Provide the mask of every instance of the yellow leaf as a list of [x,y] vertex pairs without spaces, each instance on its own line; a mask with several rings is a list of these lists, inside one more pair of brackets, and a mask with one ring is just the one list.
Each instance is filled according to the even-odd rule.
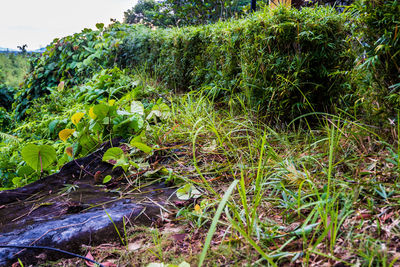
[[59,132],[59,138],[63,141],[65,142],[75,131],[74,129],[65,129]]
[[94,120],[95,118],[96,120],[97,116],[94,112],[94,108],[92,106],[89,110],[89,114],[90,118]]
[[68,156],[72,157],[73,155],[73,148],[71,147],[67,147],[65,151]]
[[73,124],[77,125],[84,115],[84,113],[80,112],[75,113],[71,118],[71,122],[72,120]]
[[113,106],[115,104],[116,100],[112,99],[108,101],[109,106]]

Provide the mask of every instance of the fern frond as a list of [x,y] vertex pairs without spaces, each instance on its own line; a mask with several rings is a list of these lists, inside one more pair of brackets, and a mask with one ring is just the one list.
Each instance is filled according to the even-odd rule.
[[6,133],[0,132],[0,141],[1,139],[7,142],[16,144],[20,143],[20,141],[18,137],[11,135]]

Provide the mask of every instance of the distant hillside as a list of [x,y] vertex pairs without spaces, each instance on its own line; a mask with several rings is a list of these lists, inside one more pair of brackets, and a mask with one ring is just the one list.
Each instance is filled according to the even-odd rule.
[[32,56],[29,54],[23,54],[18,51],[12,51],[7,52],[7,50],[1,50],[0,57],[0,87],[2,83],[7,86],[16,87],[23,81],[25,75],[29,69],[29,58]]
[[18,50],[7,48],[0,47],[0,53],[17,53],[20,51]]
[[[14,53],[14,54],[22,52],[20,50],[7,48],[1,47],[0,48],[0,53]],[[45,46],[44,48],[40,48],[35,50],[27,50],[27,53],[42,53],[46,50]]]

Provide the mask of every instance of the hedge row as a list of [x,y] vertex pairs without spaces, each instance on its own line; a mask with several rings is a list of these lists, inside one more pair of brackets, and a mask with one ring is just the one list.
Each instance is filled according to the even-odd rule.
[[212,93],[228,97],[236,93],[242,94],[250,104],[268,116],[284,119],[292,119],[306,112],[328,110],[347,89],[346,74],[353,66],[353,58],[349,42],[345,41],[349,34],[345,15],[337,13],[333,8],[325,7],[294,9],[280,8],[273,10],[267,9],[244,19],[204,26],[154,30],[139,26],[132,26],[119,48],[118,63],[124,67],[144,66],[170,85],[181,90],[208,88]]
[[375,91],[374,101],[377,101],[389,111],[394,111],[394,109],[400,109],[400,0],[377,0],[373,1],[359,0],[352,9],[358,12],[359,19],[358,27],[361,33],[365,51],[365,61],[362,67],[368,67],[372,70],[374,81],[380,86]]
[[106,28],[100,24],[96,25],[99,29],[94,31],[86,29],[80,33],[54,41],[40,59],[36,61],[35,66],[16,96],[16,101],[13,105],[17,119],[23,118],[29,108],[31,101],[55,89],[61,81],[65,81],[65,86],[70,88],[82,84],[103,68],[111,68],[117,65],[121,68],[134,68],[143,67],[171,86],[181,90],[206,89],[215,96],[228,98],[239,95],[262,114],[272,118],[291,119],[310,111],[328,111],[343,93],[347,93],[346,73],[353,68],[353,60],[349,42],[345,41],[349,34],[346,15],[337,13],[333,8],[327,7],[288,9],[283,7],[273,10],[266,9],[253,14],[245,19],[228,21],[204,26],[166,29],[153,29],[140,25],[127,25],[116,23]]

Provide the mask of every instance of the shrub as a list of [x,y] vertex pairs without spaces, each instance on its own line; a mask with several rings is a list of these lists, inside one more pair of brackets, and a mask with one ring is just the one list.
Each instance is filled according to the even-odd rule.
[[348,29],[345,15],[338,14],[332,7],[305,8],[298,10],[281,7],[273,10],[267,8],[244,19],[194,27],[163,29],[153,29],[140,25],[122,25],[117,23],[104,30],[100,24],[97,31],[85,30],[81,33],[54,41],[37,63],[17,96],[16,111],[16,118],[21,119],[31,104],[31,100],[49,92],[63,80],[68,87],[82,84],[101,69],[114,67],[116,62],[120,68],[144,68],[156,75],[170,86],[182,90],[205,88],[214,96],[228,98],[239,93],[257,110],[267,117],[288,120],[310,111],[329,111],[347,87],[346,74],[353,66],[349,44],[346,40]]
[[116,23],[105,29],[103,24],[96,24],[97,30],[84,29],[81,33],[79,33],[59,39],[55,39],[40,58],[35,59],[32,63],[34,67],[28,76],[18,93],[15,104],[15,113],[18,120],[24,117],[27,110],[31,106],[31,101],[44,95],[49,94],[52,88],[57,86],[62,81],[67,81],[66,86],[74,86],[82,83],[96,72],[105,67],[114,65],[115,51],[118,45],[118,41],[124,34],[123,25]]
[[14,89],[3,84],[0,84],[0,107],[2,107],[8,110],[9,108],[10,110],[13,101],[14,93]]
[[115,67],[111,69],[104,69],[99,72],[94,74],[90,81],[74,89],[78,91],[75,95],[75,99],[79,102],[92,103],[96,101],[99,102],[104,99],[120,98],[127,92],[133,89],[135,85],[134,81],[131,77],[127,75],[125,70],[121,71],[118,67]]
[[375,86],[375,101],[379,102],[380,106],[390,111],[400,107],[400,2],[397,0],[359,0],[353,5],[353,9],[359,14],[359,26],[366,56],[362,67],[369,67],[373,74],[373,79],[377,86]]
[[204,87],[211,88],[217,95],[229,97],[237,93],[244,95],[250,104],[270,118],[292,119],[306,112],[328,110],[346,88],[346,74],[353,66],[349,44],[346,40],[348,32],[345,15],[338,14],[334,9],[329,7],[305,8],[301,10],[282,8],[274,10],[266,9],[253,15],[247,19],[220,22],[213,25],[168,29],[155,31],[144,27],[136,27],[134,32],[130,32],[119,47],[118,62],[124,66],[145,66],[159,76],[168,84],[182,90]]

